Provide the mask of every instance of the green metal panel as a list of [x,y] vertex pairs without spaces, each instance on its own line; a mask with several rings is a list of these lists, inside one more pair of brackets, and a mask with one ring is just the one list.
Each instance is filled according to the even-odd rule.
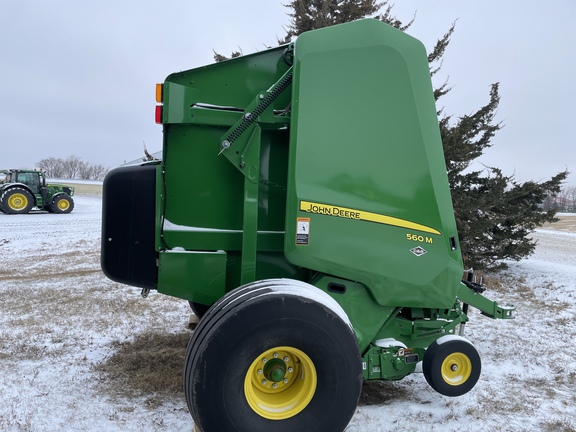
[[[190,284],[180,263],[182,258],[176,255],[162,255],[163,250],[208,251],[223,250],[232,253],[227,262],[226,290],[230,290],[263,274],[270,276],[292,276],[303,273],[287,262],[282,253],[283,248],[288,150],[288,117],[277,121],[268,113],[254,129],[252,142],[249,146],[250,172],[255,174],[248,184],[240,168],[230,162],[235,158],[221,152],[222,136],[242,118],[244,111],[286,73],[289,67],[282,59],[283,47],[170,75],[164,83],[163,112],[164,136],[162,176],[159,180],[162,219],[160,225],[158,249],[161,253],[161,267],[172,269],[176,273],[166,280],[165,273],[159,275],[158,290],[179,297],[188,298],[193,294],[184,291],[195,290],[200,284]],[[290,91],[286,91],[273,101],[269,110],[282,110],[290,104]],[[241,149],[235,147],[230,149],[236,157]],[[185,288],[177,288],[178,277]],[[179,261],[172,267],[168,267],[171,260]]]
[[[246,108],[258,93],[267,89],[283,75],[289,66],[282,60],[282,52],[284,47],[277,48],[185,71],[172,74],[166,78],[164,85],[164,101],[163,124],[185,123],[190,124],[196,122],[193,116],[194,110],[200,109],[212,111],[218,111],[207,107]],[[274,109],[283,109],[288,105],[290,97],[289,93],[275,102]],[[242,113],[237,113],[238,118]],[[223,114],[215,114],[221,117]]]
[[[383,348],[371,346],[369,350],[363,357],[363,375],[366,380],[398,380],[403,378],[410,373],[414,372],[417,362],[423,358],[424,350],[420,349],[412,349],[404,350],[397,347]],[[407,363],[407,359],[411,357],[411,362]]]
[[158,281],[158,292],[167,293],[177,297],[204,304],[212,304],[225,293],[226,267],[226,252],[222,251],[212,252],[189,252],[182,250],[174,250],[159,253]]
[[[418,307],[448,307],[453,304],[462,273],[460,250],[453,250],[457,237],[426,53],[419,41],[376,20],[365,20],[304,33],[295,42],[285,254],[293,264],[359,282],[366,286],[379,304]],[[298,227],[309,232],[299,234]]]
[[[164,186],[166,191],[165,218],[175,225],[225,230],[241,230],[244,198],[244,179],[223,155],[219,156],[221,137],[243,113],[229,110],[235,108],[242,110],[248,106],[260,91],[266,91],[289,67],[281,60],[282,47],[272,50],[170,75],[164,84],[164,130],[163,167],[170,167],[165,170]],[[262,176],[260,213],[266,215],[258,229],[269,231],[283,231],[286,175],[287,165],[287,131],[284,126],[283,130],[268,130],[263,133],[261,139],[262,152],[261,165]],[[274,103],[274,110],[288,106],[290,94],[288,93]],[[269,185],[280,184],[275,188]]]
[[[165,170],[162,189],[165,196],[163,234],[166,248],[181,247],[188,250],[209,249],[240,250],[242,240],[244,193],[244,176],[223,156],[219,156],[219,139],[223,131],[216,127],[181,125],[170,125],[165,127],[165,139],[166,143],[163,164],[169,168]],[[259,184],[259,202],[260,222],[258,228],[263,250],[282,250],[285,214],[287,155],[287,135],[285,131],[265,131],[261,140],[262,152],[260,173],[263,180]]]
[[354,282],[323,275],[318,275],[311,283],[318,288],[324,291],[337,301],[347,314],[354,327],[354,331],[358,340],[360,352],[364,352],[384,324],[390,317],[396,308],[393,306],[382,306],[376,303],[364,286]]

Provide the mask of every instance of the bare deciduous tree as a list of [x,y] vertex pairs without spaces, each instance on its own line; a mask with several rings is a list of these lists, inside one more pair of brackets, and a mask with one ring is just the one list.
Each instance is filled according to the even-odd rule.
[[109,169],[99,164],[94,164],[96,165],[92,165],[92,179],[95,180],[103,180],[107,173],[108,173]]
[[50,158],[41,159],[36,165],[44,171],[48,177],[56,178],[60,178],[64,176],[63,160],[59,158],[49,157]]
[[65,159],[51,157],[42,159],[35,165],[45,171],[47,176],[53,178],[66,178],[71,179],[78,178],[88,180],[102,180],[109,170],[100,164],[91,164],[84,161],[76,156],[72,155]]
[[66,177],[71,179],[76,178],[79,173],[81,167],[83,163],[81,159],[74,155],[72,155],[64,160],[64,173]]
[[576,186],[572,186],[568,188],[569,192],[568,197],[571,209],[568,211],[575,212],[576,212]]
[[81,179],[85,179],[87,180],[92,179],[93,175],[93,165],[86,162],[82,161],[79,168],[78,173],[79,178]]
[[556,198],[556,202],[558,210],[562,212],[572,212],[576,211],[576,186],[564,186]]

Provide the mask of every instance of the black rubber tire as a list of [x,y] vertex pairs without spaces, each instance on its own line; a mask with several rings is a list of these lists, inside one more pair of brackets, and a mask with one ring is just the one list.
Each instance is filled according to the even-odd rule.
[[199,303],[188,301],[190,307],[192,311],[198,318],[202,318],[207,312],[209,310],[210,306]]
[[66,195],[57,195],[52,201],[50,205],[51,212],[58,214],[66,214],[71,212],[74,208],[74,202],[70,196]]
[[[34,198],[31,193],[27,190],[23,188],[19,187],[13,187],[3,192],[0,198],[0,205],[6,214],[24,214],[29,213],[34,205]],[[15,195],[19,195],[22,200],[22,206],[16,207],[9,206],[10,198]]]
[[[198,326],[187,348],[184,376],[184,390],[189,409],[199,430],[203,432],[222,431],[253,432],[263,430],[273,430],[277,432],[289,432],[305,430],[320,432],[334,432],[343,431],[354,413],[361,392],[362,380],[361,360],[356,338],[348,324],[330,308],[323,304],[297,294],[277,294],[270,287],[274,287],[275,281],[264,281],[234,290],[214,305]],[[252,409],[247,401],[244,388],[246,375],[253,361],[266,350],[282,346],[292,347],[306,354],[315,366],[317,381],[316,388],[312,398],[302,411],[288,418],[273,420],[261,416]]]
[[231,308],[247,299],[260,294],[270,286],[275,286],[283,281],[280,279],[272,279],[263,281],[256,281],[237,288],[223,296],[209,308],[203,319],[199,322],[198,326],[189,343],[189,346],[193,344],[198,345],[197,340],[202,337],[206,332],[203,328],[210,327],[219,320],[222,315],[227,311],[224,310]]
[[[481,359],[475,347],[466,339],[455,336],[449,336],[444,340],[440,339],[432,343],[428,348],[424,356],[422,367],[425,378],[429,385],[436,391],[446,396],[454,397],[463,395],[468,392],[475,386],[479,379],[481,372]],[[459,367],[454,373],[450,372],[450,367]],[[448,372],[443,374],[443,370]]]

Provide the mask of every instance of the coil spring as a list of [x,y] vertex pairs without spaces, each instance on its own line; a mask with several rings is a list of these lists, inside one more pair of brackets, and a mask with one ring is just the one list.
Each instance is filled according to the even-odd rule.
[[226,139],[231,144],[243,133],[249,128],[249,127],[272,103],[291,83],[293,74],[290,72],[279,82],[265,98],[261,100],[250,115],[245,115],[242,120],[242,121]]

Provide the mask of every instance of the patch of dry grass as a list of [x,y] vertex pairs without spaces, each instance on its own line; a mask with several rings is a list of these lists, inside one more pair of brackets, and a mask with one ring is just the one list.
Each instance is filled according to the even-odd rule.
[[559,221],[554,223],[547,223],[542,226],[543,229],[548,229],[557,231],[576,232],[576,216],[558,216]]
[[[513,298],[513,301],[529,305],[534,308],[543,308],[552,313],[558,313],[570,307],[569,303],[557,300],[551,301],[543,297],[536,292],[535,288],[531,287],[524,277],[517,277],[508,273],[493,272],[484,275],[484,283],[488,289],[486,293],[489,297],[497,298],[503,295],[509,298]],[[562,289],[563,287],[549,281],[544,283],[537,289],[551,292]],[[491,295],[495,293],[498,295]]]
[[540,423],[540,430],[544,432],[576,432],[576,424],[572,421],[567,418],[565,419],[544,422]]
[[414,398],[414,394],[413,391],[401,386],[394,382],[386,381],[364,381],[362,391],[359,402],[359,406],[374,406],[385,405],[395,401],[401,400],[408,401]]
[[185,332],[174,334],[148,332],[136,336],[133,341],[114,343],[112,347],[115,353],[104,361],[93,368],[101,374],[103,385],[102,389],[114,396],[128,398],[142,396],[147,397],[147,405],[151,408],[157,408],[167,396],[171,398],[175,396],[183,398],[182,380],[185,352],[191,333]]

